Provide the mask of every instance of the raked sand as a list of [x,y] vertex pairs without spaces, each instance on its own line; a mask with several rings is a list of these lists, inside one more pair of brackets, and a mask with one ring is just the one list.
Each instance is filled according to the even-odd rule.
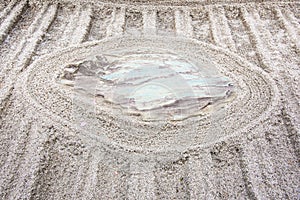
[[1,1],[0,8],[0,199],[209,199],[300,199],[299,148],[300,113],[299,102],[300,3],[296,1],[223,1],[186,0],[182,1],[160,0],[145,1],[115,0],[111,1],[81,0],[76,2],[65,0],[44,1],[40,0]]

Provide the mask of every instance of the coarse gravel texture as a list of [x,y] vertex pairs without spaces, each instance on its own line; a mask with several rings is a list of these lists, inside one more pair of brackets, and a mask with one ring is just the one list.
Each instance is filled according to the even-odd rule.
[[[296,1],[280,1],[186,0],[182,1],[160,0],[80,0],[75,2],[68,0],[0,0],[0,199],[205,199],[300,199],[299,137],[300,123],[299,88],[300,40],[300,3]],[[181,59],[186,63],[198,63],[209,71],[211,66],[234,84],[233,96],[216,106],[210,102],[202,108],[206,112],[194,113],[195,104],[183,100],[180,105],[189,117],[178,120],[144,121],[140,113],[124,112],[112,102],[119,102],[119,97],[108,102],[105,96],[110,89],[98,83],[88,66],[81,68],[82,63],[96,62],[100,69],[92,69],[103,76],[114,66],[126,67],[128,63],[141,63],[146,66],[155,63],[160,51],[169,57],[176,56],[168,68]],[[142,78],[133,73],[117,84],[130,83],[131,78]],[[208,94],[214,96],[221,92],[214,87],[210,87]],[[102,93],[95,97],[90,92],[98,88]],[[125,91],[111,87],[114,95]],[[86,74],[85,78],[76,78],[78,71]],[[221,79],[214,80],[223,87]],[[179,107],[168,107],[172,112]],[[154,110],[159,116],[163,110]],[[161,80],[169,80],[162,76]],[[178,83],[184,86],[184,81]]]

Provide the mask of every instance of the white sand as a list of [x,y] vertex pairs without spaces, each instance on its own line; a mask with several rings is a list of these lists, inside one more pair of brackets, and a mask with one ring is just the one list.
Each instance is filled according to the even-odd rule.
[[[240,1],[218,1],[214,2],[188,0],[182,1],[160,0],[133,2],[129,0],[100,1],[90,0],[73,2],[66,0],[44,1],[40,0],[14,1],[0,0],[0,169],[0,199],[295,199],[299,198],[299,133],[300,127],[299,90],[300,4],[295,1],[267,1],[263,3]],[[97,83],[96,79],[83,79],[80,83],[69,81],[65,85],[58,81],[66,68],[72,75],[78,63],[91,59],[91,55],[100,54],[117,49],[133,50],[147,48],[154,52],[158,49],[163,49],[193,61],[213,64],[219,72],[234,82],[234,97],[218,106],[205,108],[205,115],[199,115],[191,110],[188,119],[176,121],[143,121],[138,114],[134,115],[123,114],[115,104],[103,103],[101,98],[89,98],[82,88],[94,89],[90,86]],[[78,89],[78,93],[73,92],[74,87]]]

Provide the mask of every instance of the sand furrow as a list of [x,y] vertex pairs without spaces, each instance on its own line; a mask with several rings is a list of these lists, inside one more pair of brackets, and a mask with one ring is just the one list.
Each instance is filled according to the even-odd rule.
[[[252,183],[253,190],[256,191],[259,196],[264,197],[272,196],[277,199],[292,199],[296,198],[297,185],[299,184],[299,179],[295,178],[295,174],[299,172],[297,168],[297,159],[292,151],[292,145],[286,136],[287,133],[282,126],[278,124],[279,114],[277,109],[269,124],[273,124],[273,126],[269,126],[265,131],[254,129],[255,134],[249,136],[244,145],[243,156],[243,163],[248,172],[248,178]],[[289,185],[290,181],[294,184]]]
[[171,162],[165,162],[159,163],[156,165],[155,178],[155,193],[157,197],[157,199],[186,199],[190,198],[190,192],[188,180],[188,176],[189,176],[187,168],[187,161],[185,160],[180,160],[175,163]]
[[[33,56],[36,49],[40,42],[41,42],[49,27],[55,18],[56,16],[57,9],[57,5],[50,5],[45,14],[42,15],[44,16],[39,19],[42,21],[40,21],[38,26],[30,26],[28,34],[26,40],[27,38],[27,40],[23,47],[21,47],[20,51],[21,51],[17,56],[19,57],[15,57],[21,61],[16,64],[17,65],[21,66],[19,67],[14,67],[14,69],[17,69],[17,73],[25,68],[30,64],[32,56]],[[34,31],[31,31],[30,27],[34,28]]]
[[213,13],[212,8],[214,7],[210,6],[207,6],[206,8],[208,15],[209,22],[211,34],[213,42],[215,45],[219,45],[217,44],[223,45],[222,47],[225,48],[227,47],[225,45],[221,43],[218,33],[217,27],[216,26],[218,25],[216,20],[215,17],[215,13]]
[[18,190],[12,190],[7,199],[30,199],[32,196],[32,192],[36,186],[36,182],[35,182],[39,175],[40,166],[43,159],[43,152],[45,143],[48,139],[49,136],[47,132],[39,132],[37,129],[38,124],[33,124],[28,138],[28,142],[25,151],[24,149],[24,154],[23,158],[19,160],[20,164],[18,171],[16,173],[16,177],[13,178],[14,186]]
[[88,40],[90,41],[99,40],[105,37],[106,37],[107,33],[106,34],[107,26],[111,23],[112,19],[113,8],[109,7],[102,6],[100,7],[94,7],[93,10],[93,15],[91,23],[91,28],[88,36]]
[[[261,138],[254,140],[251,136],[251,140],[249,136],[249,140],[245,139],[246,142],[241,150],[242,157],[241,155],[240,160],[240,162],[242,170],[244,174],[246,185],[250,188],[252,192],[251,196],[255,199],[259,199],[260,198],[264,199],[268,197],[269,196],[268,191],[268,181],[265,176],[261,165],[261,154],[263,154],[264,153],[259,150],[262,149],[257,147],[257,143],[261,141],[262,140]],[[269,164],[269,161],[265,161],[268,162]],[[252,170],[255,169],[257,170]]]
[[129,167],[127,162],[121,154],[116,154],[112,153],[109,155],[107,151],[106,153],[101,153],[101,159],[98,165],[97,172],[97,178],[95,178],[96,184],[94,187],[93,193],[92,195],[93,199],[128,199],[128,185],[129,171]]
[[175,10],[175,21],[176,35],[182,37],[186,37],[190,38],[193,37],[193,31],[192,22],[192,18],[191,18],[189,10],[185,9],[181,10],[177,9],[179,10]]
[[[281,112],[285,112],[284,116],[281,116],[283,121],[288,120],[286,127],[290,134],[297,133],[297,130],[299,130],[299,118],[294,116],[299,116],[299,109],[292,109],[290,107],[299,108],[299,97],[300,89],[298,86],[298,82],[297,80],[300,74],[299,67],[300,60],[299,60],[297,51],[294,47],[293,49],[293,45],[290,41],[289,35],[284,28],[276,18],[276,12],[274,12],[274,7],[269,7],[265,6],[257,9],[260,15],[260,23],[262,27],[262,30],[265,34],[264,40],[268,42],[269,49],[273,65],[269,67],[273,70],[272,74],[278,81],[279,86],[280,84],[281,93],[287,94],[291,97],[282,101],[289,102],[284,104],[284,107]],[[299,136],[295,138],[291,137],[292,143],[296,143]],[[296,148],[294,152],[297,152]]]
[[155,179],[154,172],[155,168],[155,163],[139,161],[133,161],[130,165],[130,174],[128,180],[128,199],[155,199]]
[[195,38],[208,43],[213,42],[211,28],[209,21],[208,11],[204,7],[200,8],[191,10],[192,24],[193,30],[193,34]]
[[[72,199],[74,196],[77,197],[81,190],[82,186],[82,182],[78,182],[78,176],[81,176],[80,169],[86,165],[86,161],[87,153],[81,143],[80,139],[79,139],[73,135],[66,134],[66,129],[62,127],[53,126],[49,125],[45,125],[45,129],[47,132],[48,137],[45,143],[43,152],[42,153],[42,157],[43,159],[40,166],[38,166],[38,173],[36,176],[35,181],[32,187],[33,189],[31,195],[31,199],[61,199],[63,198]],[[75,190],[79,188],[76,192]]]
[[300,50],[300,41],[298,39],[297,30],[296,32],[294,28],[291,24],[286,18],[283,14],[280,8],[276,5],[274,5],[274,10],[276,13],[276,15],[283,28],[285,29],[290,38],[291,42],[295,45],[298,51]]
[[[73,158],[70,158],[66,155],[62,155],[56,152],[58,155],[51,158],[55,161],[50,163],[47,170],[48,174],[43,175],[45,180],[40,182],[38,187],[42,187],[41,192],[36,193],[44,195],[41,199],[72,199],[73,195],[73,190],[75,186],[76,188],[77,173],[80,167],[77,162],[77,160]],[[56,157],[60,156],[61,158]]]
[[[286,29],[276,19],[276,12],[274,12],[274,7],[261,7],[257,9],[261,17],[257,19],[261,27],[261,32],[263,32],[262,38],[266,42],[265,46],[268,47],[269,54],[272,61],[272,66],[269,67],[274,71],[273,76],[278,79],[283,91],[291,94],[291,98],[287,100],[296,107],[299,106],[298,102],[300,89],[297,85],[297,80],[300,73],[299,70],[299,65],[300,61],[298,57],[298,52],[290,41],[289,35]],[[300,114],[295,110],[291,110],[288,108],[289,112],[293,113],[295,115]],[[299,123],[298,119],[294,117],[295,121],[295,126]],[[291,78],[285,78],[285,76],[289,76]],[[267,9],[270,12],[266,12]],[[279,79],[281,75],[282,79]],[[287,84],[289,85],[287,88]]]
[[0,44],[4,41],[7,36],[7,35],[11,30],[17,21],[19,19],[27,4],[27,1],[25,0],[23,0],[17,4],[12,10],[8,16],[4,19],[0,26]]
[[[6,75],[2,80],[5,84],[3,88],[1,88],[0,93],[3,94],[3,99],[10,94],[9,92],[13,86],[15,80],[19,73],[27,67],[30,63],[36,49],[39,43],[42,39],[45,33],[53,21],[55,17],[57,9],[57,5],[53,5],[48,8],[47,4],[42,10],[39,15],[39,17],[32,24],[29,28],[27,34],[19,45],[14,55],[11,59],[11,64],[10,62],[4,72]],[[38,22],[42,23],[37,27]],[[44,21],[39,22],[43,19]],[[44,15],[45,11],[47,13]]]
[[286,136],[288,141],[290,144],[290,146],[289,146],[292,150],[294,154],[299,161],[300,155],[300,141],[299,128],[299,124],[296,124],[294,118],[293,120],[293,115],[287,114],[287,109],[289,109],[289,112],[292,113],[292,110],[289,108],[282,108],[281,113],[281,117],[283,121],[283,123],[287,132]]
[[143,24],[144,23],[143,18],[143,14],[141,9],[134,9],[126,8],[126,12],[125,21],[124,29],[126,34],[136,35],[140,35],[142,34]]
[[111,24],[107,27],[107,36],[110,37],[118,36],[122,35],[124,31],[125,17],[126,8],[124,7],[115,7],[112,13],[112,20]]
[[57,12],[57,14],[53,22],[50,26],[45,35],[43,39],[38,46],[36,50],[36,52],[33,58],[34,59],[38,58],[40,56],[60,49],[66,47],[66,46],[65,42],[71,39],[72,35],[72,34],[66,36],[66,30],[70,20],[70,15],[71,17],[74,11],[73,8],[65,7],[62,5],[58,5]]
[[[240,163],[240,153],[241,149],[239,144],[235,144],[225,143],[223,144],[221,143],[216,145],[211,149],[212,165],[211,171],[212,169],[215,182],[215,187],[219,189],[216,192],[216,197],[223,199],[240,199],[245,196],[248,196],[249,192],[245,182]],[[230,177],[234,177],[234,181],[230,181]]]
[[89,155],[89,160],[87,165],[87,169],[85,174],[85,178],[81,177],[81,181],[85,181],[83,183],[83,190],[80,194],[83,196],[76,198],[81,198],[89,200],[93,199],[96,197],[94,195],[98,193],[97,186],[96,188],[99,176],[98,178],[99,163],[101,159],[102,155],[101,154],[91,153],[91,155]]
[[[52,6],[50,7],[46,4],[37,15],[37,16],[33,22],[30,26],[27,31],[27,33],[19,44],[14,54],[11,59],[13,63],[10,63],[10,68],[6,70],[11,70],[12,72],[11,73],[15,75],[22,71],[24,67],[25,67],[29,64],[31,59],[38,44],[41,40],[43,36],[52,22],[54,18],[56,10],[56,6]],[[45,19],[45,22],[41,21]]]
[[[265,36],[268,43],[270,47],[269,51],[273,52],[271,55],[272,61],[273,59],[274,70],[278,70],[280,67],[282,70],[286,70],[286,73],[293,78],[291,81],[292,83],[294,79],[294,86],[296,80],[300,73],[299,68],[300,61],[298,57],[299,53],[299,42],[297,42],[297,37],[291,29],[291,28],[284,19],[278,7],[272,7],[267,7],[259,8],[261,19],[260,23],[262,24],[263,28],[262,30],[266,33]],[[296,97],[300,90],[294,87]],[[265,10],[269,10],[269,12],[265,12]]]
[[299,37],[300,33],[300,29],[299,20],[295,15],[289,8],[285,7],[286,8],[282,10],[283,14],[286,18],[289,23],[290,23],[298,37]]
[[210,21],[214,43],[221,46],[221,47],[230,49],[231,51],[236,52],[236,49],[235,44],[232,37],[231,31],[229,27],[227,19],[225,15],[225,11],[223,7],[209,7],[208,10],[208,16]]
[[255,48],[256,54],[260,63],[259,66],[260,67],[263,69],[267,70],[270,65],[271,59],[270,61],[270,56],[268,50],[267,52],[263,49],[265,48],[259,35],[259,30],[257,30],[255,25],[256,23],[256,17],[249,14],[246,8],[242,7],[241,9],[241,13],[242,19],[248,32],[249,36],[251,42]]
[[71,16],[68,16],[69,22],[68,20],[68,24],[67,24],[63,34],[62,39],[64,45],[62,46],[66,47],[72,44],[72,38],[77,37],[74,34],[74,33],[78,27],[78,23],[80,23],[79,18],[80,20],[81,11],[81,7],[79,6],[75,6],[75,9],[72,10],[72,12]]
[[[3,44],[1,44],[0,52],[1,56],[1,65],[0,74],[1,80],[2,80],[8,75],[5,72],[8,66],[12,61],[10,57],[15,54],[16,48],[19,44],[22,37],[26,32],[26,28],[33,22],[33,16],[37,13],[31,8],[27,8],[24,13],[24,17],[20,19],[8,37]],[[15,98],[13,94],[14,88],[6,84],[2,81],[0,84],[0,102],[1,124],[1,128],[3,128],[3,133],[11,133],[6,130],[7,128],[5,124],[5,119],[6,121],[8,115],[14,113],[10,109],[12,102]],[[1,146],[3,147],[1,155],[1,164],[2,166],[2,161],[6,159],[11,140],[13,141],[14,135],[6,134],[0,134],[4,137],[1,140]],[[10,118],[8,121],[12,121]]]
[[[13,101],[14,97],[12,91],[10,94],[1,106],[0,123],[0,127],[1,133],[3,132],[10,127],[9,124],[4,120],[8,120],[12,121],[12,118],[9,116],[13,111],[12,107],[14,106]],[[13,139],[14,141],[15,135],[12,135],[11,132],[6,133],[8,134],[1,134],[0,144],[1,148],[0,161],[0,167],[1,167],[5,164],[6,160],[8,157],[9,153],[9,149],[12,144]]]
[[237,52],[238,53],[246,58],[253,63],[257,65],[259,65],[259,61],[258,61],[256,53],[255,48],[251,42],[250,39],[248,32],[244,23],[241,16],[241,11],[239,6],[225,6],[225,14],[228,21],[228,25],[231,31],[232,36]]
[[175,25],[175,21],[174,10],[170,8],[163,8],[158,10],[157,11],[156,20],[156,24],[157,34],[160,35],[171,36],[175,36],[176,34]]
[[19,118],[13,120],[20,125],[16,128],[19,130],[10,130],[13,132],[6,132],[6,134],[10,134],[13,139],[10,140],[10,145],[7,153],[7,157],[3,160],[5,161],[0,167],[0,194],[1,198],[6,199],[7,199],[10,193],[15,187],[14,182],[13,182],[16,175],[16,172],[21,164],[22,157],[24,156],[25,151],[28,141],[28,136],[30,133],[32,128],[31,126],[31,122],[27,120],[23,120]]
[[[245,156],[244,146],[245,146],[244,144],[239,153],[239,166],[241,170],[242,176],[244,183],[247,196],[250,199],[259,199],[260,197],[264,197],[266,193],[263,192],[265,192],[263,188],[261,187],[262,183],[260,183],[260,180],[257,180],[257,174],[259,170],[256,170],[254,173],[251,169],[253,168],[249,168],[248,163],[248,158],[249,157]],[[255,167],[257,167],[256,169],[260,169],[258,168],[260,167],[256,166]],[[253,167],[254,166],[250,166]]]
[[87,197],[91,194],[86,194],[83,192],[81,191],[84,191],[85,182],[89,182],[85,179],[89,177],[87,177],[87,172],[89,168],[89,154],[87,153],[83,155],[79,161],[78,159],[78,166],[79,166],[75,173],[76,173],[76,178],[74,179],[74,183],[72,189],[71,188],[69,192],[70,194],[70,198],[73,199],[83,199],[83,197],[87,196]]
[[17,2],[17,0],[13,0],[9,2],[9,4],[3,7],[3,10],[1,10],[0,15],[0,25],[6,17],[13,8]]
[[78,44],[84,42],[84,41],[87,36],[88,35],[91,23],[92,11],[91,7],[89,7],[84,10],[82,10],[78,19],[79,23],[77,25],[73,33],[73,37],[71,41],[71,44],[76,45],[74,44]]
[[105,163],[103,162],[99,162],[98,166],[93,170],[97,170],[96,173],[97,178],[93,181],[96,181],[96,184],[93,189],[91,194],[88,196],[94,199],[99,199],[103,198],[107,199],[117,197],[117,182],[114,182],[113,178],[118,174],[118,173],[113,166],[109,166]]
[[[297,198],[296,191],[298,191],[298,186],[300,182],[299,178],[296,178],[299,173],[299,135],[293,124],[290,120],[291,116],[284,113],[284,108],[280,108],[280,111],[275,112],[278,117],[271,118],[271,123],[278,126],[273,126],[265,132],[265,137],[269,143],[269,151],[272,156],[272,161],[274,162],[273,167],[276,173],[276,177],[273,176],[273,180],[277,179],[279,189],[277,189],[279,198],[293,199]],[[292,138],[294,134],[297,137]],[[293,184],[291,185],[291,181]],[[280,134],[273,134],[278,133]]]
[[12,63],[12,61],[16,53],[19,49],[20,43],[24,43],[21,41],[24,40],[24,35],[28,34],[28,29],[33,22],[36,18],[36,16],[39,12],[31,7],[28,7],[24,12],[22,16],[10,33],[6,39],[1,45],[0,51],[1,57],[1,61],[0,76],[2,80],[4,75],[5,76],[7,72],[8,69],[9,71],[9,63]]
[[215,186],[214,179],[214,175],[211,169],[213,163],[212,160],[210,153],[206,151],[202,151],[204,152],[192,152],[190,157],[188,160],[188,174],[189,172],[188,180],[190,192],[190,199],[215,199],[216,197],[217,188]]
[[156,10],[150,9],[152,10],[144,9],[143,14],[143,31],[144,35],[151,35],[156,34]]
[[[272,68],[271,64],[271,60],[273,61],[272,65],[277,64],[278,64],[278,60],[280,56],[281,56],[279,51],[277,51],[276,47],[273,42],[272,33],[265,26],[264,22],[268,20],[271,20],[271,24],[275,21],[270,17],[274,17],[272,12],[272,16],[265,16],[268,11],[271,8],[266,8],[260,7],[260,10],[256,7],[250,7],[249,9],[249,13],[255,21],[256,23],[255,27],[255,31],[256,31],[260,41],[261,41],[262,45],[264,48],[262,49],[264,52],[263,56],[266,57],[263,59],[269,59],[268,64],[270,69],[271,68]],[[274,62],[273,58],[276,58],[275,62]],[[273,33],[276,30],[272,30]],[[264,15],[261,14],[263,13]]]

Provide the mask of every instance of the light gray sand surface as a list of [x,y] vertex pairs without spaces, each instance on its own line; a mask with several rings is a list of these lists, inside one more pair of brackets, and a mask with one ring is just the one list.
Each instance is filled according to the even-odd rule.
[[125,0],[103,1],[89,0],[83,1],[55,0],[51,1],[33,0],[9,1],[1,0],[0,5],[0,191],[0,199],[212,199],[300,199],[299,146],[300,115],[299,98],[300,3],[296,1],[201,1],[173,1],[169,0],[137,1]]

